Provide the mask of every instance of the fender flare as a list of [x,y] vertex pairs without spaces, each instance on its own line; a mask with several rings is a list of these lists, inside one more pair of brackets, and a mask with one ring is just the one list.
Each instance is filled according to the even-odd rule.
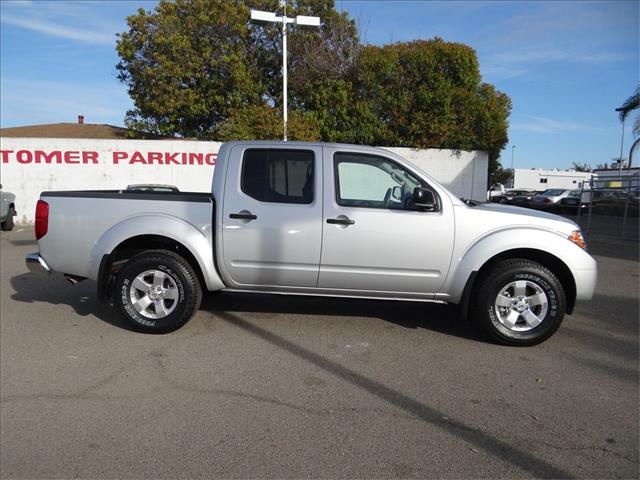
[[202,230],[187,222],[177,217],[164,214],[145,214],[128,218],[114,225],[101,236],[94,245],[88,260],[89,278],[99,281],[99,272],[105,255],[110,255],[118,245],[131,238],[143,235],[155,235],[165,237],[183,245],[195,258],[203,275],[207,289],[212,291],[221,289],[225,286],[215,267],[212,241],[213,237],[210,227]]
[[445,283],[441,292],[449,292],[446,300],[452,303],[459,303],[463,297],[467,298],[470,294],[466,288],[469,279],[475,278],[475,274],[489,261],[499,255],[514,250],[535,250],[554,257],[565,265],[570,272],[584,261],[584,257],[587,253],[569,241],[566,236],[555,231],[526,226],[508,227],[490,232],[471,243],[458,258],[453,270],[454,274]]

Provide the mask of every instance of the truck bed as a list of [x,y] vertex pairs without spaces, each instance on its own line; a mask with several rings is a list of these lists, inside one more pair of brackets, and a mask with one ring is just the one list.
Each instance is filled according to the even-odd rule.
[[41,197],[58,197],[114,199],[139,200],[158,200],[175,201],[198,202],[210,202],[212,198],[211,194],[207,192],[158,192],[138,191],[116,190],[80,190],[78,191],[45,191],[41,193]]
[[192,231],[204,236],[211,246],[212,237],[213,199],[211,193],[187,192],[155,192],[112,190],[83,190],[79,191],[47,191],[42,193],[40,198],[49,204],[48,232],[40,241],[40,250],[53,270],[96,280],[100,258],[94,258],[94,247],[107,238],[120,235],[116,232],[132,220],[143,217],[151,232],[173,238],[176,234],[176,224],[180,224]]

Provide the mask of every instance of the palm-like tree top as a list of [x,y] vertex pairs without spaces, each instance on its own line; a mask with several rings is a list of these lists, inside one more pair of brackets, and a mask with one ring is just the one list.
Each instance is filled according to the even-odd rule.
[[[624,122],[625,120],[631,112],[640,108],[640,84],[631,96],[627,98],[621,107],[615,110],[619,111],[619,116],[621,121]],[[635,134],[640,134],[640,118],[637,118],[635,122],[633,130]]]
[[640,108],[640,86],[638,86],[635,91],[630,97],[626,99],[622,106],[618,109],[617,109],[620,113],[620,120],[624,121],[631,112],[639,108]]

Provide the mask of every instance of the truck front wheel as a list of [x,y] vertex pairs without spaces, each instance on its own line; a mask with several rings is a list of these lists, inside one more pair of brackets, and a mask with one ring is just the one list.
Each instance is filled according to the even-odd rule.
[[539,263],[525,259],[508,259],[492,267],[480,280],[480,285],[474,298],[474,316],[477,323],[493,340],[503,344],[515,346],[528,346],[538,344],[551,336],[559,328],[566,310],[566,296],[561,283],[551,271]]
[[136,330],[148,333],[165,333],[175,330],[187,322],[198,310],[202,297],[202,290],[197,276],[193,268],[184,258],[168,250],[151,250],[136,255],[129,260],[119,272],[115,285],[114,300],[122,315]]

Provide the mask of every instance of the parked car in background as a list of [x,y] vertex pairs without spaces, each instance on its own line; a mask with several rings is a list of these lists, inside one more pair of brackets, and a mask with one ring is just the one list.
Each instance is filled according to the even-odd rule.
[[499,202],[499,199],[503,197],[506,191],[505,187],[501,183],[496,183],[490,187],[489,191],[487,191],[487,201],[492,202]]
[[576,213],[578,208],[588,208],[591,200],[591,192],[587,190],[586,191],[576,190],[571,190],[567,196],[561,199],[560,206],[562,211],[568,213]]
[[529,206],[531,200],[534,196],[540,192],[533,190],[511,190],[505,197],[505,202],[500,202],[503,203],[520,206]]
[[552,209],[557,209],[560,207],[560,203],[562,199],[568,196],[571,190],[567,189],[548,189],[537,195],[532,198],[530,206],[537,209],[543,209],[547,210]]
[[131,191],[154,192],[160,193],[167,192],[167,193],[174,192],[179,192],[179,189],[175,186],[171,185],[159,184],[135,184],[127,186],[126,191],[131,192]]
[[491,198],[491,202],[504,204],[508,204],[512,201],[515,196],[520,194],[521,192],[520,190],[516,190],[510,189],[498,194],[494,194]]
[[13,217],[17,215],[15,208],[15,194],[9,192],[5,192],[2,188],[2,185],[0,185],[0,226],[3,231],[11,231],[14,226],[14,219]]
[[532,190],[526,191],[522,194],[515,197],[511,203],[516,206],[529,207],[534,196],[542,193],[541,191]]

